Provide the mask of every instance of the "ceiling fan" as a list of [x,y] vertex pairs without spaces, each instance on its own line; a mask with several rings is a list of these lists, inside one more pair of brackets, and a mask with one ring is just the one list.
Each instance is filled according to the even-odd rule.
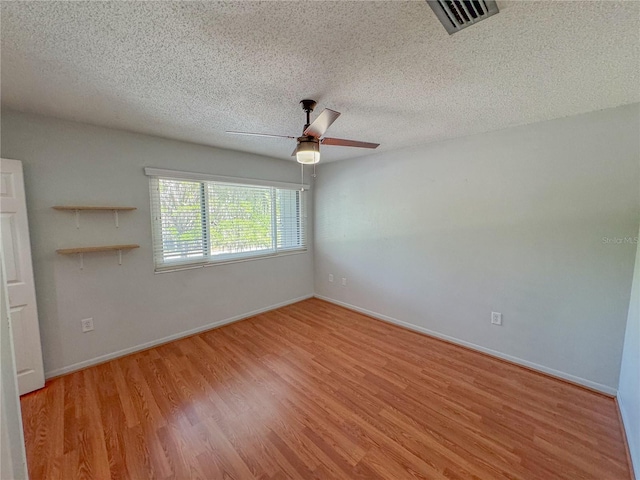
[[225,132],[231,134],[255,136],[296,139],[297,145],[291,156],[296,156],[297,161],[302,164],[314,164],[319,162],[320,158],[320,144],[334,146],[354,147],[376,149],[380,144],[327,137],[322,137],[327,130],[340,115],[339,112],[329,109],[324,109],[316,119],[311,123],[310,120],[310,114],[314,109],[317,103],[317,101],[306,99],[300,102],[304,111],[306,112],[306,123],[304,126],[302,135],[298,137],[282,135],[278,135],[232,131]]

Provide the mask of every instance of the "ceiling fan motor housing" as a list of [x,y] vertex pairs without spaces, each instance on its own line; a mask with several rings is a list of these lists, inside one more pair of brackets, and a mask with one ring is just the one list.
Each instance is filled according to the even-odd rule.
[[305,112],[307,111],[312,112],[317,104],[316,100],[305,99],[300,102],[302,105],[302,107]]

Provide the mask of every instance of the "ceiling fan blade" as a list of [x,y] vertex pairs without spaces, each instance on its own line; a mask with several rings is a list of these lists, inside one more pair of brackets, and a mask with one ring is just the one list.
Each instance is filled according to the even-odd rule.
[[266,137],[281,138],[294,139],[297,138],[292,136],[276,135],[272,134],[252,133],[248,132],[230,131],[226,131],[225,133],[237,135],[255,136]]
[[335,111],[330,109],[324,109],[316,119],[307,127],[302,135],[313,136],[317,138],[321,137],[337,118],[341,115],[340,112]]
[[296,149],[295,147],[291,155],[292,157],[296,157],[298,147],[296,145]]
[[372,143],[343,139],[326,137],[320,140],[323,145],[343,146],[350,147],[354,147],[374,149],[380,145],[377,143]]

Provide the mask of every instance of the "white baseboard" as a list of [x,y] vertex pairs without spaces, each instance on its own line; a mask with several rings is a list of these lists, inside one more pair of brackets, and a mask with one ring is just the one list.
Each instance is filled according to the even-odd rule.
[[288,305],[307,299],[314,297],[313,293],[259,309],[207,324],[196,328],[181,332],[155,340],[130,347],[60,368],[45,372],[45,378],[47,379],[76,371],[120,357],[175,340],[219,327]]
[[[636,445],[634,444],[636,436],[632,435],[631,429],[632,427],[631,420],[628,415],[628,411],[621,396],[617,395],[617,402],[622,422],[622,426],[625,431],[625,434],[627,442],[628,451],[631,457],[632,466],[631,466],[635,474],[635,479],[640,479],[640,445]],[[640,428],[636,424],[635,428]]]
[[110,353],[60,368],[45,372],[46,379],[62,375],[110,360],[153,347],[165,343],[219,327],[262,313],[314,297],[336,304],[386,322],[390,323],[459,345],[464,346],[501,359],[536,370],[554,377],[570,381],[612,396],[617,396],[617,389],[585,379],[494,350],[490,349],[431,330],[353,305],[320,295],[310,294],[215,322],[148,342]]
[[353,305],[324,296],[316,294],[315,297],[344,307],[364,314],[383,321],[390,323],[440,339],[478,351],[549,375],[555,377],[572,382],[614,397],[617,395],[617,389],[560,371],[494,350],[453,337],[419,326]]

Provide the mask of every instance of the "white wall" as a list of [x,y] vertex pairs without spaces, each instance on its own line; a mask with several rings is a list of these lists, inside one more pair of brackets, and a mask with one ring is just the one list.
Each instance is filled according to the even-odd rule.
[[[639,226],[640,126],[639,104],[628,106],[514,128],[320,166],[315,191],[315,294],[427,331],[456,340],[611,393],[617,388],[636,245],[603,242],[603,238],[635,237]],[[490,311],[503,313],[503,327],[490,326]],[[332,284],[327,280],[330,272],[337,278]],[[347,286],[341,286],[340,277],[347,277]]]
[[[297,163],[253,155],[3,110],[1,156],[23,161],[45,369],[48,375],[61,373],[116,353],[123,353],[159,340],[304,297],[313,294],[312,252],[163,274],[154,274],[152,254],[148,179],[143,172],[144,166],[298,183],[300,172]],[[123,266],[118,266],[116,253],[86,254],[82,271],[77,257],[56,255],[57,248],[137,242],[142,248],[123,254]],[[111,213],[82,213],[77,231],[73,213],[51,210],[53,205],[111,204],[135,206],[137,211],[120,214],[120,228],[115,228]],[[94,317],[95,332],[81,334],[80,319]]]
[[635,264],[631,294],[622,359],[619,384],[618,399],[634,467],[636,478],[640,479],[640,242],[638,242],[636,253]]

